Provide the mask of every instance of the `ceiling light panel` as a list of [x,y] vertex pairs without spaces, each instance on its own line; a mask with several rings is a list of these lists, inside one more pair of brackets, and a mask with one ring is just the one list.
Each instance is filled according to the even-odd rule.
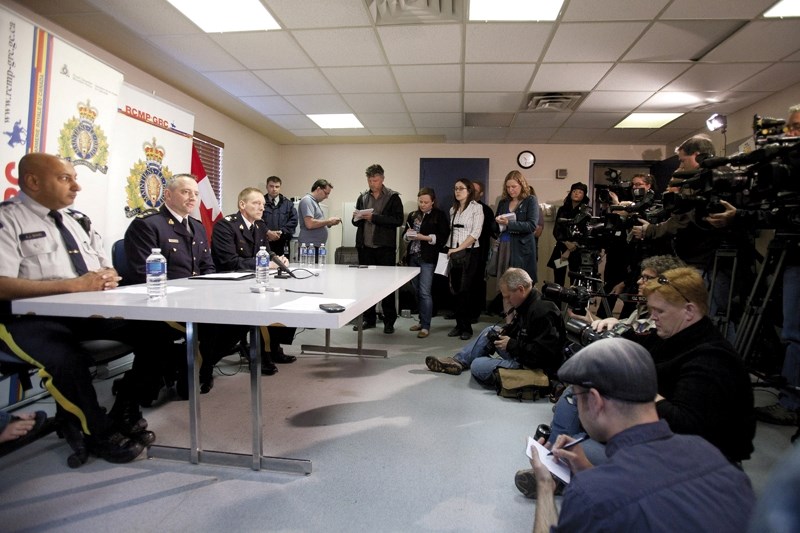
[[659,128],[681,116],[684,113],[632,113],[616,125],[615,128]]
[[215,0],[166,0],[204,31],[210,33],[256,31],[263,31],[280,29],[279,25],[259,0],[226,0],[224,5]]
[[800,17],[800,2],[797,0],[782,0],[776,4],[764,13],[764,18],[781,17]]
[[346,113],[344,114],[310,114],[307,116],[321,128],[326,129],[346,129],[363,128],[363,126],[359,120],[352,114]]

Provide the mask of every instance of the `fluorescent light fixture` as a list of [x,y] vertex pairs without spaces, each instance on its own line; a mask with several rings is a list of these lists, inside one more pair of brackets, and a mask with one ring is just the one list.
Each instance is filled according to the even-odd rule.
[[307,116],[321,128],[326,129],[362,128],[365,128],[353,114],[312,114]]
[[222,2],[215,0],[166,0],[206,33],[260,31],[280,29],[280,26],[259,0],[226,0]]
[[615,128],[659,128],[683,115],[685,113],[632,113],[616,125]]
[[709,131],[713,132],[721,129],[721,133],[726,133],[727,123],[727,116],[718,114],[715,113],[706,120],[706,124]]
[[763,14],[764,18],[777,18],[800,17],[800,0],[781,0]]
[[564,0],[470,0],[469,15],[469,21],[553,21],[557,18]]

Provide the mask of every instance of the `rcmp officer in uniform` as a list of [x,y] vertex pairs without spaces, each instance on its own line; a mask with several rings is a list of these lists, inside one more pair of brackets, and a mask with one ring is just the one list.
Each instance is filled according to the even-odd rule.
[[[218,271],[253,271],[255,267],[255,257],[261,246],[265,246],[269,253],[270,246],[267,226],[262,219],[264,208],[264,197],[259,189],[250,187],[240,191],[238,198],[239,212],[220,219],[214,226],[212,245],[212,258]],[[297,357],[284,354],[281,344],[292,344],[295,328],[271,326],[262,329],[262,340],[269,341],[270,351],[262,353],[262,374],[273,375],[278,371],[274,363],[293,363]],[[277,268],[276,263],[270,262],[270,268]],[[284,267],[288,262],[284,259]]]
[[[11,315],[9,301],[13,299],[73,292],[98,291],[116,288],[120,279],[103,250],[100,236],[92,230],[88,217],[70,208],[81,188],[72,164],[55,156],[33,152],[24,156],[19,163],[20,195],[0,205],[0,306],[0,349],[12,362],[21,361],[38,368],[45,387],[57,402],[61,422],[80,428],[89,452],[110,462],[121,463],[133,461],[156,436],[145,429],[146,423],[136,405],[126,393],[120,391],[110,415],[99,405],[88,367],[88,356],[78,348],[78,341],[96,338],[116,338],[137,347],[136,335],[122,321],[30,316]],[[135,350],[138,361],[141,350]]]
[[[164,192],[164,202],[160,209],[149,210],[136,217],[129,226],[124,237],[125,252],[136,284],[145,282],[146,260],[153,248],[159,248],[167,261],[167,279],[178,279],[215,272],[209,244],[205,229],[201,222],[189,216],[194,209],[199,197],[198,185],[192,177],[181,176],[170,179]],[[175,341],[184,337],[184,333],[171,324],[163,323],[153,323],[158,330],[149,332],[149,339],[159,339],[163,344],[158,348],[173,353],[166,361],[160,361],[161,368],[151,368],[150,382],[142,395],[143,404],[152,401],[163,383],[162,375],[169,381],[175,376],[178,396],[188,398],[185,351],[174,349]],[[213,368],[217,361],[232,351],[231,337],[239,338],[227,331],[230,327],[202,323],[198,328],[198,335],[203,362],[200,369],[200,392],[206,394],[213,388]]]

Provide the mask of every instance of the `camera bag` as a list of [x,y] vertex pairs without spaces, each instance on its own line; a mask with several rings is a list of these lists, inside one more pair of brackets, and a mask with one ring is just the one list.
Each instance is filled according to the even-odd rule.
[[543,370],[539,369],[518,369],[496,368],[494,371],[494,379],[497,395],[506,398],[516,399],[520,401],[526,400],[531,401],[537,401],[540,397],[548,395],[550,391],[550,380]]

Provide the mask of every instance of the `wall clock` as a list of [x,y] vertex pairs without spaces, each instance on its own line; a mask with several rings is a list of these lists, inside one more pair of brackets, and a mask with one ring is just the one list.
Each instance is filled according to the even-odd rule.
[[528,169],[534,166],[536,161],[536,156],[532,151],[526,150],[519,153],[517,157],[517,162],[520,167],[524,169]]

